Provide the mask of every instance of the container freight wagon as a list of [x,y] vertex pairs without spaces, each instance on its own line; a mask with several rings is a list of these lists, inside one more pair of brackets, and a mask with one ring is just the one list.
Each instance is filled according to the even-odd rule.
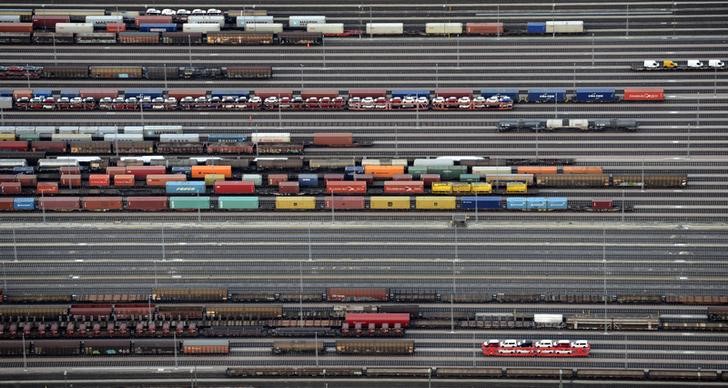
[[337,340],[335,344],[336,352],[340,354],[361,355],[409,355],[414,354],[415,344],[414,340]]

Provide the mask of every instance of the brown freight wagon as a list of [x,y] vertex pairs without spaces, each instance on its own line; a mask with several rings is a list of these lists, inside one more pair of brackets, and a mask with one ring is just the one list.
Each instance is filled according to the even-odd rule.
[[109,317],[112,312],[112,304],[73,304],[70,309],[70,314],[74,316]]
[[18,182],[1,182],[0,185],[0,194],[5,195],[9,195],[20,194],[22,191],[22,185]]
[[145,302],[148,300],[148,296],[144,294],[84,294],[82,295],[75,295],[73,299],[77,302],[94,303],[113,303],[122,302],[126,303],[133,302]]
[[82,206],[84,210],[98,211],[119,210],[123,210],[123,204],[122,197],[82,197]]
[[309,159],[308,164],[311,169],[342,169],[348,166],[352,166],[356,164],[354,159]]
[[58,319],[67,315],[68,313],[69,305],[63,306],[0,306],[0,318],[31,319]]
[[323,354],[326,350],[325,342],[321,341],[277,341],[272,344],[272,354],[297,353],[313,353],[318,352]]
[[20,182],[22,187],[33,187],[37,185],[37,176],[35,175],[23,174],[17,174],[16,177],[17,181]]
[[589,187],[609,187],[609,176],[605,174],[575,174],[571,175],[557,174],[536,174],[535,177],[536,185],[540,187],[562,187],[566,188]]
[[111,154],[111,142],[105,141],[80,141],[78,142],[70,142],[70,154]]
[[5,302],[9,304],[19,304],[34,303],[43,304],[64,303],[68,303],[72,302],[71,295],[65,294],[21,294],[17,295],[5,295]]
[[157,308],[159,317],[163,319],[179,320],[194,319],[202,319],[204,315],[204,306],[200,305],[179,305],[171,306],[159,305]]
[[389,297],[388,289],[384,288],[327,288],[327,300],[333,302],[360,302],[383,301],[388,301]]
[[147,66],[145,69],[145,78],[151,80],[172,80],[179,79],[179,68],[175,66]]
[[89,69],[90,78],[101,79],[142,79],[142,66],[90,66]]
[[61,174],[60,179],[59,187],[64,188],[72,189],[73,188],[77,188],[81,187],[81,174]]
[[76,43],[83,44],[113,44],[117,43],[117,34],[113,33],[101,32],[94,33],[80,33],[76,34]]
[[55,29],[55,25],[58,23],[70,23],[70,16],[59,16],[61,15],[48,16],[34,15],[32,19],[32,25],[36,30],[40,30]]
[[171,288],[161,287],[153,289],[152,295],[154,300],[174,302],[179,301],[201,302],[210,301],[223,301],[227,300],[228,294],[228,290],[225,288]]
[[347,196],[339,196],[335,197],[327,196],[324,201],[325,209],[331,209],[332,207],[337,210],[356,210],[365,208],[365,197]]
[[31,37],[32,33],[28,32],[0,32],[0,44],[27,44],[31,43]]
[[259,158],[256,162],[257,168],[265,170],[278,170],[299,169],[303,168],[303,158],[289,158],[283,159],[273,158],[269,159]]
[[87,66],[68,65],[70,66],[43,66],[42,76],[43,78],[60,79],[85,79],[89,77],[89,70]]
[[56,211],[74,211],[80,209],[80,197],[42,197],[38,199],[38,208],[40,209]]
[[126,197],[127,204],[126,208],[127,210],[150,211],[158,211],[165,210],[168,208],[166,196],[158,196],[154,197],[150,196],[140,196],[136,197]]
[[267,79],[271,78],[272,74],[272,67],[268,66],[231,66],[222,69],[228,79]]
[[297,194],[301,191],[300,190],[299,182],[295,182],[283,181],[285,182],[280,182],[278,183],[279,191],[280,194]]
[[33,33],[33,23],[0,23],[0,32],[24,32]]
[[644,177],[641,175],[613,175],[612,179],[614,187],[641,187],[643,183],[643,177],[644,179],[644,188],[674,188],[687,186],[688,179],[686,175],[645,175]]
[[275,36],[271,33],[249,32],[208,32],[206,35],[208,44],[231,45],[256,45],[271,44]]
[[340,354],[374,354],[403,355],[413,354],[415,349],[415,342],[412,340],[392,340],[389,339],[385,340],[337,340],[335,344],[336,352]]
[[66,33],[44,32],[34,32],[32,39],[34,43],[39,44],[45,44],[50,45],[54,44],[59,45],[75,44],[75,39],[73,33]]
[[318,132],[313,135],[314,137],[313,144],[317,146],[340,147],[348,147],[353,146],[353,133],[324,133]]
[[162,32],[161,42],[165,44],[180,45],[197,45],[202,44],[202,33],[194,32]]
[[323,34],[318,32],[292,31],[285,31],[278,33],[278,38],[281,44],[303,45],[314,44],[318,44],[322,43],[323,38]]
[[250,143],[216,143],[212,144],[207,144],[207,152],[210,154],[252,154],[254,151],[253,145]]
[[60,167],[59,172],[62,174],[80,174],[80,167],[76,166],[63,166],[65,167]]
[[143,304],[116,304],[114,307],[114,317],[119,320],[132,318],[135,317],[145,317],[151,315],[155,310],[155,304],[150,304],[145,303]]
[[284,143],[280,144],[261,143],[257,145],[259,155],[260,154],[302,154],[304,150],[303,144]]
[[201,143],[179,143],[166,142],[162,143],[157,143],[157,152],[163,154],[204,154],[204,145]]
[[120,154],[150,154],[154,152],[154,141],[116,141],[112,142],[116,151]]
[[119,43],[126,44],[158,44],[160,40],[160,37],[159,33],[153,32],[131,32],[127,31],[118,33]]
[[465,23],[465,30],[466,34],[471,35],[494,35],[503,34],[504,30],[504,26],[503,23]]
[[229,354],[229,340],[205,339],[196,339],[194,340],[184,340],[182,346],[182,350],[184,354]]
[[10,211],[13,210],[14,204],[14,199],[12,198],[0,198],[0,210],[6,211]]
[[269,319],[278,318],[283,315],[283,309],[282,305],[260,305],[229,304],[225,305],[206,305],[206,314],[207,318],[212,319],[216,318],[221,319]]

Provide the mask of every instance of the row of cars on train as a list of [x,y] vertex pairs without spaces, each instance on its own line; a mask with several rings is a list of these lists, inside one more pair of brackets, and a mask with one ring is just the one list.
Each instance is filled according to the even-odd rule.
[[[83,65],[54,65],[46,66],[24,65],[10,65],[8,66],[0,66],[0,80],[70,79],[113,79],[120,80],[135,79],[158,80],[201,79],[269,79],[272,75],[272,66],[233,66],[219,67],[173,66],[105,66]],[[72,98],[81,96],[80,91],[76,90],[61,89],[56,96],[60,98]]]
[[[155,111],[196,110],[408,110],[511,110],[515,103],[611,103],[621,101],[631,102],[664,100],[664,90],[660,88],[625,88],[620,95],[615,88],[578,88],[574,90],[559,88],[546,88],[530,89],[522,93],[521,89],[488,89],[476,90],[468,88],[414,89],[387,89],[369,88],[342,90],[332,89],[291,89],[259,88],[254,90],[234,89],[194,89],[186,88],[165,90],[150,88],[121,90],[104,88],[88,88],[84,89],[6,89],[0,90],[0,109],[61,111],[70,110]],[[130,70],[119,66],[121,72]]]

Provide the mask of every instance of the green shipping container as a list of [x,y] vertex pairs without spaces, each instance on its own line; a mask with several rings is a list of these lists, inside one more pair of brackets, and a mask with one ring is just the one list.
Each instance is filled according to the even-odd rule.
[[39,134],[31,133],[24,133],[18,135],[19,140],[34,141],[38,141],[39,139]]
[[411,174],[413,179],[418,180],[419,180],[421,175],[426,173],[428,172],[428,168],[427,167],[419,166],[409,166],[407,170],[408,174]]
[[261,186],[262,186],[262,175],[258,174],[243,174],[242,179],[242,181],[252,181],[256,187]]
[[459,178],[460,182],[479,182],[480,180],[480,176],[476,174],[460,174]]
[[467,174],[467,166],[434,166],[427,168],[427,173],[434,174],[439,174],[442,181],[449,181],[458,180],[461,174]]
[[171,196],[169,198],[169,203],[170,209],[210,209],[210,196],[191,197]]
[[255,196],[222,196],[218,198],[218,209],[259,209],[259,197]]

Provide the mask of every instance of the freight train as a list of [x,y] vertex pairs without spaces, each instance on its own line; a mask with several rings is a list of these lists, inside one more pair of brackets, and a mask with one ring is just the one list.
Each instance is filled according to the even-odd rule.
[[77,340],[69,339],[63,340],[53,339],[51,340],[44,340],[22,341],[18,340],[0,341],[0,356],[4,357],[39,356],[111,356],[138,355],[175,355],[179,353],[183,355],[206,355],[229,354],[229,341],[216,339],[187,339],[175,341],[168,339],[93,339]]
[[564,368],[484,367],[440,367],[434,368],[418,367],[333,367],[329,366],[323,367],[249,366],[251,367],[231,367],[226,370],[227,377],[234,378],[374,378],[462,379],[531,379],[560,381],[565,380],[619,380],[648,381],[663,382],[668,381],[705,382],[728,381],[728,372],[724,371],[697,369],[638,369],[572,368]]
[[[236,89],[192,89],[186,88],[165,90],[152,88],[119,90],[119,89],[94,88],[90,89],[8,89],[0,90],[0,108],[9,110],[52,111],[104,110],[113,111],[162,111],[221,110],[252,111],[269,110],[304,111],[308,110],[391,111],[434,111],[511,110],[515,103],[605,103],[621,101],[664,101],[664,90],[660,88],[625,88],[621,96],[614,88],[583,88],[570,91],[563,89],[530,89],[523,93],[518,89],[417,89],[407,90],[366,88],[343,91],[335,89],[267,89],[259,88],[254,90]],[[598,121],[593,129],[623,128],[623,121],[608,119]],[[254,78],[265,77],[268,73],[266,69],[250,68],[247,75]],[[118,67],[113,71],[124,71]]]
[[619,130],[633,132],[638,129],[638,124],[636,120],[616,119],[549,119],[545,120],[503,120],[498,123],[497,128],[497,132],[515,132],[520,131],[543,132],[550,132],[564,130],[576,130],[580,132],[599,132],[607,130]]
[[[272,66],[239,66],[217,67],[188,67],[166,66],[86,66],[82,65],[46,66],[10,65],[12,66],[0,66],[0,80],[72,79],[103,79],[132,80],[136,79],[157,80],[200,79],[269,79],[272,75]],[[59,90],[59,98],[75,98],[81,94],[66,90]]]

